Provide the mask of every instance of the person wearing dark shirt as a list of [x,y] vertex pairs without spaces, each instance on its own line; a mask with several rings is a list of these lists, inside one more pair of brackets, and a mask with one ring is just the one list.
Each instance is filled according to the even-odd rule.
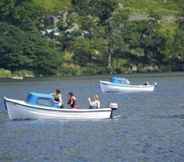
[[68,95],[69,95],[67,104],[72,108],[76,108],[76,98],[72,92],[69,92]]

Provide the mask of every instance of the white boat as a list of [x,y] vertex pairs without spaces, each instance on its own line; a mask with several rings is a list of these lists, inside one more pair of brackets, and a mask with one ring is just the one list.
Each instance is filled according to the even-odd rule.
[[[12,120],[34,119],[77,119],[81,120],[88,119],[104,119],[111,118],[112,112],[112,108],[108,108],[90,109],[72,109],[51,107],[47,106],[33,104],[37,102],[39,98],[34,96],[32,92],[32,97],[28,97],[27,102],[20,100],[10,99],[6,97],[4,97],[5,105],[7,109],[9,118]],[[43,96],[41,99],[43,100]]]
[[123,81],[121,81],[121,78],[114,78],[113,77],[112,82],[108,81],[100,81],[100,88],[102,92],[118,92],[127,93],[144,92],[153,92],[155,88],[155,85],[145,84],[147,85],[131,85],[129,81],[128,80],[123,78]]

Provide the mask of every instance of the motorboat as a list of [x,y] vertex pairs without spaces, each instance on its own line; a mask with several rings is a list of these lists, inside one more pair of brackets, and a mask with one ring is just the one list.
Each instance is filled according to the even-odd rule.
[[150,85],[147,81],[145,84],[141,85],[136,85],[130,84],[130,81],[128,79],[119,77],[112,77],[112,80],[110,81],[100,81],[100,88],[102,92],[118,92],[127,93],[144,92],[153,92],[155,88],[156,84],[156,83],[152,85]]
[[27,97],[26,101],[22,100],[11,99],[6,97],[4,97],[4,101],[6,109],[7,109],[9,118],[12,120],[34,119],[77,119],[81,120],[86,119],[107,119],[112,117],[112,113],[113,107],[103,108],[90,109],[86,108],[87,109],[71,108],[73,109],[67,108],[58,108],[53,101],[53,96],[50,94],[38,93],[34,92],[30,92]]

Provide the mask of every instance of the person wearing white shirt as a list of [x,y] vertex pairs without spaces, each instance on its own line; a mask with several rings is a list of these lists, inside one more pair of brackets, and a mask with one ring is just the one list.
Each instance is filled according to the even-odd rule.
[[100,100],[98,95],[95,95],[94,98],[94,100],[91,100],[90,96],[88,99],[90,107],[91,108],[100,108]]

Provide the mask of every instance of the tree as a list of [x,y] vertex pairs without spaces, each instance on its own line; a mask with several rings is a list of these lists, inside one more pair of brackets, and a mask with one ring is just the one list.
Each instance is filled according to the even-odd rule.
[[12,25],[9,25],[5,23],[0,23],[0,30],[1,34],[0,41],[0,53],[1,57],[0,64],[0,68],[4,68],[13,71],[26,69],[27,70],[32,70],[37,74],[43,74],[48,75],[55,74],[57,73],[57,69],[62,63],[60,56],[57,51],[49,47],[49,43],[45,40],[40,37],[38,33],[30,32],[26,32],[26,33],[18,28]]
[[176,33],[176,34],[173,44],[173,54],[171,58],[172,62],[172,63],[174,70],[184,70],[184,45],[183,47],[184,41],[184,22],[182,18],[179,22],[179,27]]
[[11,17],[15,6],[16,0],[1,0],[0,3],[0,21],[11,21]]
[[112,74],[113,69],[112,68],[112,56],[114,56],[114,57],[120,53],[124,53],[125,50],[126,52],[128,47],[127,45],[124,38],[125,38],[126,32],[128,31],[126,25],[127,27],[128,17],[128,13],[126,10],[119,8],[118,8],[112,13],[112,17],[109,18],[106,22],[106,38],[108,42],[108,47],[106,53],[108,57],[108,65],[107,67]]
[[149,20],[148,21],[145,25],[145,29],[142,33],[141,40],[141,48],[145,49],[144,50],[144,54],[143,61],[145,64],[157,64],[161,63],[163,58],[162,57],[161,49],[165,46],[165,40],[163,36],[156,31],[157,26],[158,24],[159,16],[158,16],[154,14],[150,14]]

